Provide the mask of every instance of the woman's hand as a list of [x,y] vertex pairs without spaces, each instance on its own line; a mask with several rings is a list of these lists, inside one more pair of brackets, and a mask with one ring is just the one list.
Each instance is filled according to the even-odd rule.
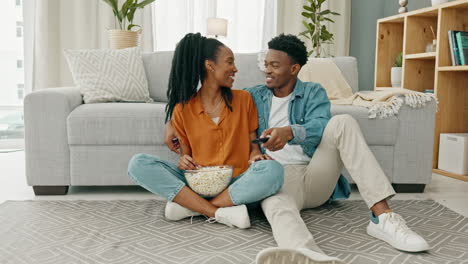
[[194,170],[199,168],[200,167],[201,167],[192,157],[186,154],[184,154],[179,158],[178,167],[179,169],[184,170]]
[[179,147],[180,149],[180,143],[178,139],[177,138],[176,133],[174,129],[171,124],[171,121],[170,121],[166,123],[165,133],[164,142],[167,147],[172,151],[178,154],[180,154]]
[[274,159],[269,156],[270,155],[264,154],[256,154],[258,155],[251,156],[250,161],[249,159],[249,163],[253,163],[260,160],[272,160]]

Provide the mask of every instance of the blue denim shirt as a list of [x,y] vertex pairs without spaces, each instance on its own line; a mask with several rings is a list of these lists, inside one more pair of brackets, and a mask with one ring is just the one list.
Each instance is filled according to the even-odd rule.
[[[290,144],[297,144],[301,146],[305,154],[312,157],[321,140],[323,132],[327,124],[331,117],[330,107],[330,103],[325,90],[320,84],[311,82],[303,82],[297,79],[289,105],[288,114],[289,112],[289,120],[294,138],[287,143]],[[259,85],[245,89],[252,95],[257,107],[259,126],[256,133],[258,137],[268,128],[268,124],[271,107],[273,92],[264,85]],[[350,194],[350,187],[349,183],[345,177],[341,175],[333,193],[330,199],[331,201],[348,198]],[[262,153],[265,153],[265,149],[261,147]]]

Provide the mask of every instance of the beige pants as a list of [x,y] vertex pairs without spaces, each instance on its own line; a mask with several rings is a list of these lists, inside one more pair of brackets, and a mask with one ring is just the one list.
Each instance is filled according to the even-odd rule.
[[274,237],[279,247],[296,248],[307,248],[318,250],[312,235],[302,219],[299,212],[303,209],[318,207],[326,202],[330,197],[336,185],[344,164],[356,184],[364,200],[369,208],[379,201],[392,197],[395,193],[391,185],[365,141],[358,124],[350,115],[338,115],[331,118],[324,131],[321,142],[308,165],[285,165],[285,182],[279,193],[266,199],[262,203],[262,208],[271,226]]

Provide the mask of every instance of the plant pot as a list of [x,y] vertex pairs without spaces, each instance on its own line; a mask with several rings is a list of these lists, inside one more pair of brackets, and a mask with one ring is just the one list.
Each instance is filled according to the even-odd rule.
[[123,30],[111,29],[113,30],[108,30],[109,40],[109,47],[112,49],[122,49],[131,47],[135,47],[139,45],[139,36],[141,31],[135,31]]
[[437,5],[442,4],[450,1],[448,0],[431,0],[432,6],[433,6]]
[[402,67],[392,67],[391,70],[391,83],[392,87],[401,87],[402,73]]

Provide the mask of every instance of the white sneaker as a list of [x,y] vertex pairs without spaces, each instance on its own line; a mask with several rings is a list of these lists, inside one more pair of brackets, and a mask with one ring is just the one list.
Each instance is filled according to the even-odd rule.
[[430,248],[429,244],[422,237],[411,230],[406,224],[405,220],[399,215],[389,211],[388,213],[384,213],[376,217],[371,213],[371,220],[367,228],[367,232],[369,235],[382,240],[399,250],[409,252],[417,252],[429,250]]
[[189,217],[202,215],[200,214],[201,213],[195,212],[180,205],[174,202],[172,202],[168,201],[165,208],[165,217],[170,220],[175,221],[176,221]]
[[306,264],[344,264],[341,260],[337,258],[328,256],[324,254],[313,251],[309,249],[302,248],[298,249],[279,248],[268,248],[261,251],[257,254],[256,260],[256,264],[293,264],[297,263]]
[[[246,205],[238,205],[240,206],[235,206],[220,208],[216,210],[214,219],[215,221],[226,225],[232,227],[237,227],[243,229],[250,228],[250,220],[247,209]],[[214,218],[210,218],[209,221],[213,219]]]

